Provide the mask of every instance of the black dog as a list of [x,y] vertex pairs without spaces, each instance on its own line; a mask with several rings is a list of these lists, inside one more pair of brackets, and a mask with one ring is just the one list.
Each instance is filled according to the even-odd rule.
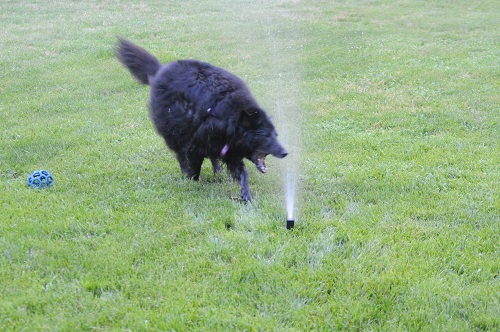
[[121,63],[130,70],[133,76],[143,84],[149,84],[151,88],[150,116],[157,131],[164,139],[169,148],[175,152],[182,172],[196,181],[199,177],[202,163],[205,158],[211,159],[214,172],[220,172],[219,158],[225,163],[233,178],[239,181],[242,187],[241,196],[244,201],[249,201],[251,197],[248,181],[248,173],[243,162],[244,158],[250,159],[261,173],[266,173],[265,157],[269,154],[282,159],[288,154],[277,140],[277,136],[274,126],[264,111],[259,106],[243,81],[234,75],[222,69],[206,63],[194,60],[180,60],[163,65],[152,55],[145,50],[126,40],[120,39],[116,51],[117,56]]

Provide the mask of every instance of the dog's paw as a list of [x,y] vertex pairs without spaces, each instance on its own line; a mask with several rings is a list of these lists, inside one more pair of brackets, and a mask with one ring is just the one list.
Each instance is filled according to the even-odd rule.
[[247,190],[243,190],[242,189],[241,196],[242,201],[246,203],[247,202],[251,202],[251,196],[249,191]]

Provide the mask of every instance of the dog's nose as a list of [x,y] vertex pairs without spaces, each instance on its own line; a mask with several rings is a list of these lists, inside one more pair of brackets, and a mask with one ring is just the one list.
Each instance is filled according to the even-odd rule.
[[283,158],[287,156],[288,154],[288,152],[282,146],[278,145],[272,150],[271,154],[276,157],[279,158]]

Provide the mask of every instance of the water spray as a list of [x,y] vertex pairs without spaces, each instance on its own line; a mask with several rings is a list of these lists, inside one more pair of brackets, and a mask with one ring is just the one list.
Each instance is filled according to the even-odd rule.
[[270,60],[274,71],[275,83],[274,81],[273,98],[275,101],[275,107],[279,120],[280,125],[279,132],[283,135],[281,140],[289,152],[286,162],[286,171],[284,180],[286,207],[287,211],[286,228],[289,230],[294,228],[295,224],[295,200],[297,188],[298,165],[299,163],[298,157],[300,148],[300,132],[301,114],[298,99],[300,92],[300,66],[294,53],[297,49],[301,47],[295,40],[302,40],[301,36],[293,36],[293,38],[284,38],[280,31],[279,25],[273,23],[272,19],[269,15],[263,14],[265,21],[263,22],[267,27],[269,47],[272,51]]

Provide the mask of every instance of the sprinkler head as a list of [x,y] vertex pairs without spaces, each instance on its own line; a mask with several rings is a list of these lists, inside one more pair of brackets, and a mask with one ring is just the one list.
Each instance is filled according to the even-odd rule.
[[286,222],[286,229],[288,229],[288,230],[293,228],[294,227],[295,219],[293,218],[288,218]]

